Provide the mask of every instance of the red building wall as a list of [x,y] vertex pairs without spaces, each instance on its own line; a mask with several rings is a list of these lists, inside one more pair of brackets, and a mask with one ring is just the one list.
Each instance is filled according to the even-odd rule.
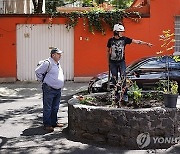
[[[127,64],[141,57],[156,55],[156,52],[160,50],[160,46],[159,35],[162,34],[162,30],[169,29],[173,32],[174,30],[174,16],[179,15],[180,13],[180,0],[172,0],[172,3],[168,0],[163,0],[163,2],[158,0],[150,0],[150,17],[140,19],[138,23],[132,20],[127,18],[123,20],[126,30],[125,35],[131,38],[138,39],[145,41],[150,42],[155,45],[151,48],[145,46],[133,44],[127,45],[126,50],[126,58]],[[112,31],[108,30],[106,31],[106,35],[102,35],[101,33],[94,33],[96,34],[89,33],[87,27],[84,31],[83,22],[81,18],[78,24],[74,30],[74,77],[90,77],[95,75],[108,69],[106,50],[107,41],[112,35]],[[16,78],[17,71],[16,66],[16,24],[41,24],[46,23],[50,20],[46,16],[34,17],[23,16],[19,17],[8,16],[4,16],[0,15],[0,63],[1,61],[0,70],[0,78],[14,77]],[[57,18],[53,19],[53,23],[60,23],[65,24],[65,18]]]

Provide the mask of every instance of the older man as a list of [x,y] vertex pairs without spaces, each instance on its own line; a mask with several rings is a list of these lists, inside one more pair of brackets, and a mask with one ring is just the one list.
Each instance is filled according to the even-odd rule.
[[60,65],[59,61],[61,57],[62,51],[57,48],[53,48],[51,51],[51,56],[46,60],[39,66],[36,68],[35,72],[38,80],[41,81],[42,81],[43,99],[43,122],[45,130],[49,131],[47,132],[52,132],[54,131],[54,127],[62,127],[63,125],[59,123],[58,122],[57,114],[59,109],[61,94],[61,89],[64,85],[64,78],[63,71]]

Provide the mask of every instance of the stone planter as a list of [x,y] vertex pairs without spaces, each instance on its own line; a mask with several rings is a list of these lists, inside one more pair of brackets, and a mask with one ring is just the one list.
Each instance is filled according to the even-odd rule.
[[[166,138],[175,138],[180,136],[180,132],[177,130],[180,125],[180,110],[176,108],[161,108],[161,107],[141,109],[130,109],[116,108],[98,107],[79,104],[79,100],[74,98],[73,98],[68,101],[68,127],[70,135],[75,137],[77,140],[81,141],[97,143],[102,144],[107,144],[122,147],[128,149],[153,149],[166,148],[170,147],[174,143],[165,141]],[[143,137],[148,138],[150,139],[142,143],[142,139]]]

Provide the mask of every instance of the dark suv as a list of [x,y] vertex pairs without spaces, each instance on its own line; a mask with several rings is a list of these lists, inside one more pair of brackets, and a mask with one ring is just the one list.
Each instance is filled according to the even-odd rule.
[[[166,80],[168,77],[168,73],[169,75],[169,79],[172,80],[177,81],[180,89],[180,61],[176,62],[173,57],[175,56],[163,56],[161,57],[153,57],[143,58],[136,61],[129,65],[126,70],[127,74],[127,78],[133,81],[133,82],[136,81],[137,85],[141,88],[145,90],[146,89],[150,89],[154,87],[159,80]],[[91,79],[89,83],[88,91],[91,92],[102,92],[107,91],[108,77],[108,72],[104,72],[104,73],[99,74]]]

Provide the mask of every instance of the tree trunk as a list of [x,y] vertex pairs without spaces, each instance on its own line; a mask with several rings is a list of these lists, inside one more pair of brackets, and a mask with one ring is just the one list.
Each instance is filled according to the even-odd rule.
[[34,13],[42,13],[43,0],[31,0],[33,1],[34,9]]

